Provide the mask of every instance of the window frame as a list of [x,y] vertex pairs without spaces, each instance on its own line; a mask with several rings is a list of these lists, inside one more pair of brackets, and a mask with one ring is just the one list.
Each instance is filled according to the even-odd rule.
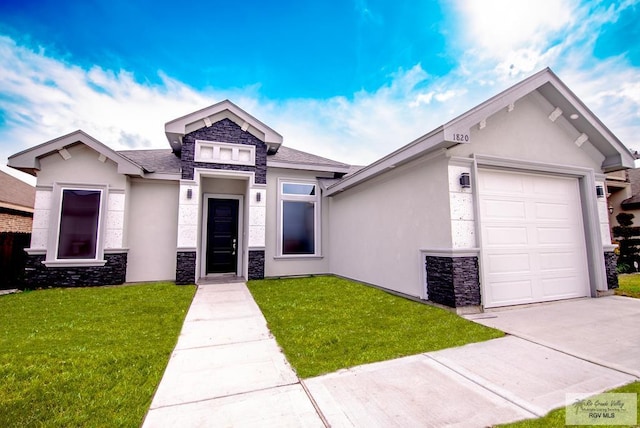
[[[321,250],[322,223],[321,220],[321,201],[319,184],[316,180],[293,178],[278,178],[278,215],[277,258],[315,258],[322,257]],[[284,202],[309,202],[314,204],[314,249],[313,253],[307,254],[289,254],[284,252],[284,227],[283,223],[284,217]],[[301,185],[313,185],[315,189],[315,195],[288,194],[283,191],[286,184]]]
[[[103,185],[70,184],[64,183],[54,183],[53,202],[52,200],[46,258],[44,264],[47,266],[71,267],[76,266],[103,266],[107,263],[104,259],[104,235],[105,227],[104,223],[107,212],[108,186]],[[100,198],[98,210],[98,218],[95,254],[94,258],[58,258],[60,233],[62,217],[62,209],[63,195],[65,190],[80,191],[96,191],[100,193]]]

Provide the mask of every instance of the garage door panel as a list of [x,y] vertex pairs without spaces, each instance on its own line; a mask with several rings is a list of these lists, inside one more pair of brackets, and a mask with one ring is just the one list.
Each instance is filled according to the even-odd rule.
[[589,293],[587,260],[578,180],[574,178],[559,177],[509,171],[480,170],[478,176],[478,187],[481,225],[483,301],[485,308],[585,296]]
[[513,254],[488,254],[488,263],[492,274],[511,273],[517,273],[528,274],[532,269],[530,253],[515,253]]
[[541,252],[539,258],[541,271],[546,271],[564,269],[570,268],[575,270],[575,266],[580,264],[574,252]]
[[568,298],[584,297],[586,295],[580,290],[576,290],[572,283],[573,276],[569,275],[563,276],[556,276],[552,278],[541,278],[542,290],[542,295],[544,300],[554,300]]
[[511,305],[521,303],[526,303],[533,298],[533,281],[531,280],[524,279],[517,281],[503,281],[505,282],[495,281],[491,289],[492,301],[498,303],[496,306]]
[[567,227],[540,227],[536,228],[536,235],[538,244],[545,245],[568,245],[574,247],[575,245],[575,240],[576,232],[575,228],[569,226]]
[[487,227],[485,233],[486,240],[485,244],[489,246],[504,246],[525,245],[529,243],[529,237],[526,227],[514,227],[497,226],[493,227]]
[[525,184],[522,177],[516,177],[507,181],[506,182],[500,174],[495,174],[484,177],[483,189],[488,194],[492,193],[501,194],[522,194],[525,189]]
[[532,190],[532,194],[548,199],[555,199],[566,200],[567,197],[575,200],[575,196],[572,192],[574,187],[572,179],[559,179],[558,177],[538,176],[529,180],[530,186]]
[[526,217],[526,204],[522,201],[514,201],[504,200],[488,199],[484,201],[483,214],[488,219],[496,220],[507,219],[513,220],[516,219],[520,219],[524,220]]
[[535,203],[535,218],[541,221],[560,222],[566,221],[570,219],[574,210],[570,205],[562,202],[554,203],[544,202]]

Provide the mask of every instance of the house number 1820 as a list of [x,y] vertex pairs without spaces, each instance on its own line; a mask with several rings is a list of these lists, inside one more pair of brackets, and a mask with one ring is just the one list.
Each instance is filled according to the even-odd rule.
[[453,136],[453,141],[458,142],[469,142],[469,135],[467,134],[454,133]]

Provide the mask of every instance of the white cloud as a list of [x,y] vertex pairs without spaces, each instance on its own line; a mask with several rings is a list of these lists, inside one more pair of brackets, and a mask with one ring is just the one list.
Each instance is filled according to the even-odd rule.
[[575,16],[576,0],[485,0],[481,1],[471,0],[458,0],[456,6],[462,16],[462,24],[460,30],[466,30],[469,42],[476,46],[486,56],[497,58],[503,58],[512,52],[524,47],[536,50],[545,44],[550,37],[572,23]]

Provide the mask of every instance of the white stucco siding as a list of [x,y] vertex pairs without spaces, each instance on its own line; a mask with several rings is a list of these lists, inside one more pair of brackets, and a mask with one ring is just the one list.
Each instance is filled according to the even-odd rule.
[[447,165],[447,161],[443,156],[427,161],[419,160],[397,168],[365,183],[330,198],[331,229],[330,233],[331,273],[343,276],[414,296],[423,297],[424,287],[422,283],[423,263],[420,257],[420,250],[426,248],[451,248],[452,242]]
[[[329,257],[330,251],[329,244],[330,214],[327,199],[323,197],[320,201],[320,247],[320,252],[317,256],[309,257],[283,257],[278,254],[278,243],[280,239],[278,223],[278,209],[279,194],[278,183],[280,178],[295,182],[296,180],[315,181],[318,177],[322,177],[323,173],[315,171],[308,171],[274,168],[269,168],[267,175],[266,204],[265,239],[265,277],[313,274],[323,274],[330,273],[329,266]],[[325,177],[332,177],[331,173],[324,173]],[[317,185],[317,191],[321,191]]]
[[126,176],[118,173],[116,163],[108,159],[103,162],[99,160],[100,154],[82,143],[66,149],[70,156],[66,161],[60,154],[55,153],[40,159],[40,165],[41,169],[38,173],[37,186],[51,186],[55,183],[76,184],[94,184],[107,185],[112,188],[125,189],[127,178]]
[[[198,244],[198,230],[199,208],[199,199],[197,196],[199,191],[199,187],[195,182],[182,182],[179,187],[179,204],[177,208],[178,212],[177,248],[184,249],[190,248],[195,249]],[[191,191],[191,195],[189,198],[189,191]]]
[[263,249],[266,244],[265,238],[266,224],[266,205],[267,195],[266,188],[260,187],[255,187],[250,190],[249,197],[249,218],[248,225],[249,229],[248,236],[248,247],[251,249]]
[[472,163],[459,161],[449,163],[448,172],[449,200],[451,212],[452,249],[472,249],[477,247],[475,215],[474,214],[474,196],[470,187],[466,188],[462,187],[460,183],[460,178],[462,174],[472,175]]
[[32,228],[30,249],[47,250],[49,231],[51,212],[52,196],[52,191],[48,189],[36,189],[34,208],[34,212]]
[[126,196],[124,192],[117,192],[113,191],[108,194],[107,210],[104,237],[104,249],[120,249],[124,247],[125,209]]
[[602,187],[604,193],[603,197],[597,199],[598,213],[598,217],[600,225],[601,242],[602,242],[604,248],[608,250],[612,247],[612,242],[610,234],[610,230],[608,206],[609,204],[606,197],[606,187],[604,175],[596,179],[596,186]]
[[587,142],[578,147],[575,143],[580,134],[570,124],[571,120],[562,116],[553,121],[548,118],[554,107],[535,91],[515,103],[513,111],[509,112],[506,108],[486,119],[486,126],[482,129],[477,125],[471,128],[470,143],[453,147],[448,151],[451,156],[469,157],[475,154],[498,156],[504,159],[514,159],[559,165],[569,165],[594,169],[596,172],[600,172],[604,157]]
[[174,280],[176,268],[178,213],[179,184],[175,182],[152,180],[132,180],[130,188],[130,199],[127,231],[129,246],[127,273],[126,282],[162,280]]

